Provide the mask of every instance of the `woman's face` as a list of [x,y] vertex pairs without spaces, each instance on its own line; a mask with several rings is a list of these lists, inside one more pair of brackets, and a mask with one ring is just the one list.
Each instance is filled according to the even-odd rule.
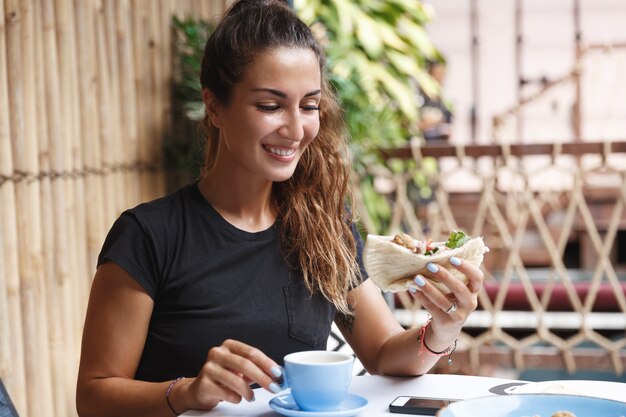
[[267,53],[262,54],[249,65],[242,81],[235,86],[230,103],[226,105],[218,103],[214,105],[215,113],[210,117],[220,130],[220,146],[216,166],[226,167],[232,174],[243,173],[247,178],[274,181],[284,181],[291,177],[303,152],[319,132],[319,105],[321,94],[321,77],[319,63],[313,50],[298,48],[279,48]]

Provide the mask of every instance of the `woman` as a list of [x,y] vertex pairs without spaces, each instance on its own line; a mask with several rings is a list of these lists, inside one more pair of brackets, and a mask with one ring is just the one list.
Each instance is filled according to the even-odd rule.
[[283,355],[294,351],[325,348],[333,319],[367,370],[373,374],[416,375],[427,372],[440,357],[432,352],[444,352],[452,345],[469,313],[475,309],[483,273],[458,261],[456,268],[468,276],[469,286],[463,285],[442,268],[430,273],[454,290],[455,304],[420,276],[415,278],[422,290],[414,294],[433,317],[418,341],[418,330],[404,331],[391,314],[379,291],[366,277],[360,258],[362,245],[345,204],[349,176],[345,135],[340,110],[326,80],[324,54],[307,26],[280,0],[240,0],[231,6],[206,44],[201,76],[209,132],[204,171],[200,180],[164,198],[141,205],[122,214],[110,231],[98,260],[85,324],[76,403],[80,416],[171,416],[189,409],[211,409],[221,401],[254,400],[253,383],[277,393]]

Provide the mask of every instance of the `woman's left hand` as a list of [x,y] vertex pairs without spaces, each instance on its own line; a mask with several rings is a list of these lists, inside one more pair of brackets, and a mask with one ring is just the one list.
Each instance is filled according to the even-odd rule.
[[[432,318],[432,330],[440,340],[452,340],[456,338],[471,312],[477,308],[478,302],[478,293],[483,283],[484,275],[480,269],[468,262],[464,262],[460,259],[454,257],[449,260],[452,266],[468,278],[467,284],[454,277],[449,270],[437,264],[432,263],[428,264],[426,277],[440,282],[450,289],[451,293],[446,295],[437,288],[428,280],[418,275],[415,279],[420,289],[413,293],[414,296],[430,314]],[[421,286],[421,280],[426,281]]]

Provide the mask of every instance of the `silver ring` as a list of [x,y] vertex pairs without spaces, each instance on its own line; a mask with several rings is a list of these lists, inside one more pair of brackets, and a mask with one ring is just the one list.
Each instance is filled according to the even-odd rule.
[[457,305],[456,301],[452,300],[453,304],[446,310],[445,309],[445,313],[450,314],[456,311],[457,309]]

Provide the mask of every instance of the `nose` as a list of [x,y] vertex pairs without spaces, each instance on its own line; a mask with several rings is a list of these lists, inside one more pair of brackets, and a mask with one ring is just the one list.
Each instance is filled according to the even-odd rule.
[[301,141],[304,137],[304,125],[298,110],[294,111],[285,112],[285,116],[281,126],[278,130],[278,133],[282,136],[290,140],[295,141]]

